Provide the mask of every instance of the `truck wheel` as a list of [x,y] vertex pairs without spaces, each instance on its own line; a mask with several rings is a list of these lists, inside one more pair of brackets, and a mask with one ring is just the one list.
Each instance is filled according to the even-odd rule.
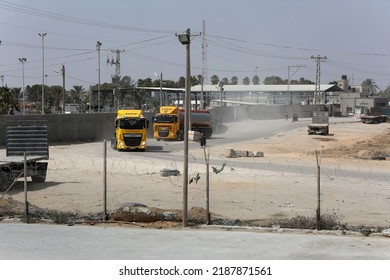
[[177,134],[177,138],[179,141],[183,141],[184,140],[184,136],[182,132],[178,132]]
[[37,183],[41,183],[45,182],[46,178],[47,171],[47,167],[48,163],[47,162],[43,162],[41,163],[37,163],[36,172],[36,174],[31,176],[32,182]]
[[117,150],[117,143],[116,138],[111,138],[111,147],[113,150]]
[[5,191],[7,188],[9,183],[10,177],[8,172],[4,171],[0,171],[0,191]]

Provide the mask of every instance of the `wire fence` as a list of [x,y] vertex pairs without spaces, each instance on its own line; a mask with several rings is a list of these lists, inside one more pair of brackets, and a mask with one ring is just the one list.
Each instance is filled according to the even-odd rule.
[[[207,147],[205,151],[200,148],[190,149],[189,160],[188,208],[210,209],[212,220],[222,219],[237,220],[278,220],[299,217],[315,217],[318,210],[318,190],[320,190],[320,214],[334,215],[344,224],[353,225],[390,226],[390,184],[389,161],[323,158],[319,153],[318,166],[315,155],[304,158],[272,157],[244,157],[230,158]],[[32,182],[28,177],[27,194],[29,204],[44,209],[82,214],[107,212],[108,216],[122,206],[131,203],[137,203],[167,211],[183,209],[183,156],[179,151],[170,154],[146,152],[119,152],[108,149],[106,160],[104,156],[104,143],[90,143],[76,145],[51,147],[46,182]],[[0,196],[22,202],[25,198],[23,177],[20,177],[9,190],[0,192]],[[211,149],[208,183],[206,179],[207,170],[204,151],[209,154]],[[209,186],[209,195],[206,191]]]

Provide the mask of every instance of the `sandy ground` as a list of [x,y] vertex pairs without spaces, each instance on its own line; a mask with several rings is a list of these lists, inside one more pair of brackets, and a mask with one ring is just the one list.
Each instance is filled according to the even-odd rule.
[[[306,127],[272,137],[228,145],[214,146],[206,151],[210,153],[210,161],[217,160],[226,164],[224,170],[217,174],[210,172],[210,212],[234,219],[265,219],[288,218],[299,215],[314,216],[317,206],[317,165],[316,150],[321,169],[328,169],[327,173],[321,176],[321,212],[336,215],[346,224],[385,226],[390,226],[390,180],[389,176],[390,160],[372,160],[372,157],[390,154],[390,123],[374,124],[364,124],[353,119],[330,119],[330,136],[308,135]],[[30,183],[28,197],[29,202],[42,208],[82,213],[99,212],[103,211],[103,191],[104,187],[102,149],[102,142],[64,146],[50,146],[50,155],[48,176],[45,183],[37,184]],[[124,203],[135,202],[164,209],[182,209],[183,194],[182,187],[182,176],[161,177],[159,171],[165,168],[182,170],[181,161],[155,159],[143,157],[140,153],[121,153],[108,149],[107,206],[109,211],[113,211]],[[201,178],[198,182],[189,185],[189,207],[206,207],[204,154],[202,148],[190,149],[190,155],[193,160],[189,166],[190,178],[199,173]],[[226,148],[264,152],[264,157],[226,158]],[[19,181],[7,194],[17,201],[24,201],[23,182]],[[276,169],[258,167],[256,163],[261,163],[265,166],[276,166]],[[244,167],[235,167],[240,162],[249,164]],[[239,124],[233,123],[228,125],[237,128]],[[353,176],[366,173],[367,176]]]

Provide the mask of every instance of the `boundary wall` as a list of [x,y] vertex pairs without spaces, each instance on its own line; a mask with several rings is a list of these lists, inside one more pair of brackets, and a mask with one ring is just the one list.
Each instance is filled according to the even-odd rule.
[[[33,115],[0,115],[0,146],[5,146],[6,142],[5,133],[7,124],[23,121],[47,121],[49,138],[49,144],[93,142],[105,139],[110,140],[114,133],[114,121],[117,113],[88,113],[86,114],[63,114]],[[243,105],[239,106],[226,106],[209,109],[214,118],[215,125],[225,122],[241,121],[247,119],[262,120],[285,118],[286,112],[291,119],[294,114],[299,118],[304,118],[311,117],[313,111],[316,107],[313,105]],[[148,136],[153,138],[153,133],[152,129],[153,125],[152,120],[154,113],[146,113],[145,115],[149,122]]]

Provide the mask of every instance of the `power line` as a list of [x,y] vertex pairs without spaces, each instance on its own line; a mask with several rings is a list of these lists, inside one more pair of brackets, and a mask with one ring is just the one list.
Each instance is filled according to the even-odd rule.
[[96,27],[100,27],[114,29],[118,29],[132,31],[141,32],[158,33],[175,34],[175,31],[146,28],[137,27],[115,24],[85,19],[54,13],[21,5],[16,4],[6,1],[0,1],[5,4],[0,4],[0,9],[3,9],[34,16],[52,19],[54,20],[73,23],[92,26]]

